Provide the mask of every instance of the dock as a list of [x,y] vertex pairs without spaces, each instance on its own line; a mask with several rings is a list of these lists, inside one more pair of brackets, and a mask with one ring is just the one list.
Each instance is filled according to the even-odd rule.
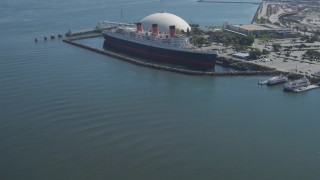
[[82,30],[78,31],[72,31],[70,30],[66,33],[65,34],[66,37],[71,37],[83,35],[85,36],[90,35],[89,39],[90,37],[91,39],[92,35],[96,35],[100,34],[101,35],[104,30],[117,26],[134,26],[134,24],[124,23],[115,22],[109,21],[100,21],[96,27],[91,29]]
[[73,31],[69,30],[65,35],[67,37],[77,36],[81,35],[94,34],[92,33],[96,34],[96,33],[100,34],[102,33],[102,29],[86,29],[88,30],[77,31]]

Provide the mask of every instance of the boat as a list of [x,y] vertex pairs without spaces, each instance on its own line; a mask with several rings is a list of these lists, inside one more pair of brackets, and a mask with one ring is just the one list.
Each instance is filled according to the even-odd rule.
[[305,77],[302,78],[297,80],[295,80],[290,82],[284,86],[284,91],[294,91],[296,89],[306,87],[310,85],[310,81]]
[[117,51],[123,53],[141,57],[144,59],[169,64],[180,65],[188,68],[202,70],[208,70],[214,68],[217,57],[218,56],[216,51],[206,50],[196,47],[190,43],[190,38],[182,34],[177,34],[175,26],[171,24],[168,28],[169,32],[160,32],[157,28],[157,24],[152,24],[152,30],[146,31],[142,29],[142,23],[140,22],[133,26],[116,26],[102,32],[105,39],[104,48]]
[[320,77],[320,71],[318,72],[311,74],[316,77]]
[[305,86],[294,89],[293,92],[298,92],[296,93],[306,91],[318,88],[320,87],[316,85],[308,85],[310,86]]
[[268,80],[263,80],[265,81],[258,81],[258,84],[261,85],[266,85]]
[[275,76],[267,80],[267,85],[270,86],[286,82],[288,79],[287,77],[281,74],[282,75],[276,76]]

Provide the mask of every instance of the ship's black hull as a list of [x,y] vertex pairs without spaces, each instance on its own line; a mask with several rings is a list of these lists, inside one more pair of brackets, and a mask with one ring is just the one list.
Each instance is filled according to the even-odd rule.
[[129,54],[137,56],[142,57],[149,60],[172,64],[181,65],[190,68],[200,70],[208,70],[214,68],[217,55],[215,54],[209,54],[198,52],[192,52],[173,50],[155,47],[150,46],[133,42],[127,41],[104,34],[105,41],[104,44],[104,48],[119,51],[123,53]]

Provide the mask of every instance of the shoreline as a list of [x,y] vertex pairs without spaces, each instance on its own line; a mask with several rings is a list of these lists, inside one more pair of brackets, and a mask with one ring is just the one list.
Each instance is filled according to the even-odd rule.
[[197,0],[197,2],[213,3],[217,3],[232,4],[253,4],[257,5],[261,3],[258,2],[244,1],[227,1],[226,3],[226,1],[210,0]]
[[263,5],[264,2],[262,2],[264,1],[260,2],[258,7],[251,22],[251,24],[254,24],[258,17],[258,16],[262,9]]
[[[236,58],[218,56],[217,60],[216,60],[215,64],[222,67],[234,69],[235,71],[218,72],[210,71],[206,71],[192,70],[179,68],[168,66],[161,65],[142,61],[134,58],[127,55],[121,54],[111,51],[103,50],[93,47],[76,42],[74,41],[78,40],[92,38],[97,37],[101,37],[101,34],[83,34],[81,35],[77,35],[66,38],[68,39],[63,39],[63,42],[94,52],[104,55],[112,57],[116,59],[140,66],[160,70],[182,74],[186,75],[201,76],[245,76],[262,75],[273,76],[282,74],[287,75],[289,79],[298,79],[304,77],[304,75],[292,72],[283,71],[276,68],[269,67],[264,65],[257,64],[253,62],[235,59]],[[315,84],[320,82],[320,79],[315,77],[309,77],[310,81]]]
[[[314,82],[318,83],[320,80],[320,78],[313,75],[320,71],[320,65],[319,61],[311,61],[303,59],[302,55],[305,51],[310,50],[319,50],[320,43],[312,44],[305,43],[310,47],[295,49],[295,48],[306,42],[298,42],[299,40],[289,37],[290,38],[283,37],[272,39],[264,43],[260,38],[257,37],[252,47],[261,50],[266,50],[271,53],[263,57],[260,56],[258,59],[250,60],[245,60],[236,58],[231,55],[237,51],[233,50],[227,54],[223,55],[226,58],[236,61],[249,63],[254,64],[261,67],[267,67],[275,70],[284,74],[295,74],[290,77],[296,78],[297,77],[302,77],[306,76]],[[259,22],[260,18],[265,18],[262,14],[268,13],[267,6],[269,2],[262,1],[257,9],[251,22],[251,26],[256,24],[260,25],[269,24],[273,23]],[[272,44],[282,44],[282,49],[279,53],[272,50]],[[234,49],[231,45],[230,47],[223,49]],[[280,14],[279,17],[283,17],[283,14]],[[289,14],[297,14],[292,12]],[[289,13],[283,13],[286,15]],[[288,53],[290,55],[284,55]]]

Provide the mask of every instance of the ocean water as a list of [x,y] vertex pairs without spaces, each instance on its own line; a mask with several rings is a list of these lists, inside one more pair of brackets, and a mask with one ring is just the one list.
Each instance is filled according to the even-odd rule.
[[[64,33],[69,30],[80,30],[94,27],[98,21],[105,20],[135,22],[152,13],[162,11],[174,13],[192,23],[197,23],[202,26],[219,25],[226,20],[233,23],[250,23],[258,5],[198,3],[192,0],[154,1],[114,0],[70,1],[2,0],[0,6],[0,179],[6,180],[67,179],[110,179],[114,180],[135,179],[216,179],[237,180],[241,179],[278,180],[288,179],[295,180],[315,180],[320,178],[320,123],[319,119],[320,91],[315,90],[298,94],[284,93],[281,86],[267,87],[258,86],[257,81],[268,77],[255,76],[245,77],[196,77],[155,70],[137,66],[66,44],[59,39],[43,41],[41,36],[53,34]],[[33,41],[36,36],[40,39],[37,44]]]

